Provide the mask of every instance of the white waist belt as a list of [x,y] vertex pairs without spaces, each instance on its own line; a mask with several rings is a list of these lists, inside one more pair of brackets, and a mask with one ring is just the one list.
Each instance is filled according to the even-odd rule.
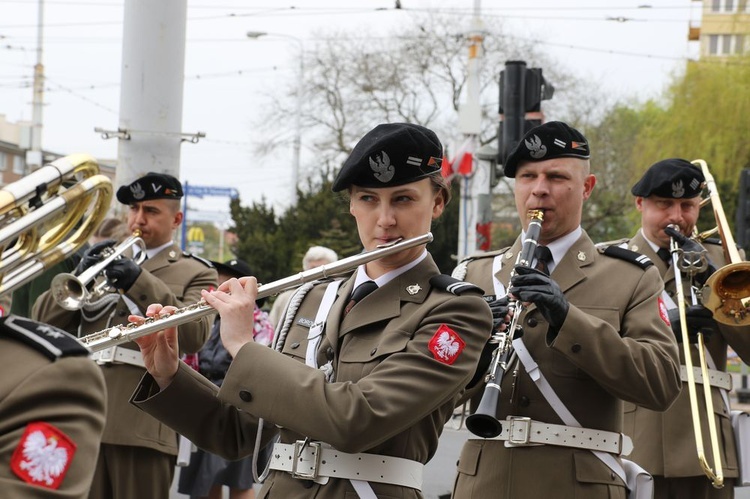
[[329,477],[392,484],[421,490],[424,464],[408,459],[365,453],[352,454],[341,452],[322,442],[305,442],[300,440],[292,444],[275,443],[273,448],[270,469],[288,472],[295,478],[311,480],[321,484],[327,483]]
[[[732,379],[730,374],[713,369],[707,369],[708,373],[710,386],[719,388],[730,391],[732,388]],[[695,382],[699,384],[703,384],[703,378],[701,370],[699,367],[693,367]],[[687,367],[681,364],[680,371],[681,380],[685,382],[687,381]]]
[[500,440],[505,441],[505,446],[510,447],[543,445],[552,445],[606,452],[618,455],[629,455],[633,448],[632,440],[625,434],[600,430],[538,422],[526,417],[508,416],[506,420],[502,422],[502,432],[496,437],[485,440]]
[[140,351],[114,346],[109,348],[94,353],[90,356],[98,365],[114,364],[127,364],[146,368]]

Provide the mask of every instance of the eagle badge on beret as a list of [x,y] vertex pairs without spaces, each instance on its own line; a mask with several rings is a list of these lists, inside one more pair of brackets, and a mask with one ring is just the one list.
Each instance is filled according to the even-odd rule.
[[134,183],[130,188],[131,193],[133,198],[136,200],[141,200],[145,196],[145,192],[139,183]]
[[672,194],[674,198],[682,198],[685,194],[685,190],[683,184],[683,183],[680,179],[672,184]]
[[381,151],[379,155],[378,154],[369,157],[369,161],[370,167],[374,173],[373,174],[376,179],[384,183],[389,182],[393,177],[395,173],[395,167],[392,165],[389,157],[385,151]]
[[530,139],[524,141],[525,145],[529,149],[529,153],[532,158],[539,159],[546,155],[547,149],[542,143],[541,139],[537,135],[533,135]]

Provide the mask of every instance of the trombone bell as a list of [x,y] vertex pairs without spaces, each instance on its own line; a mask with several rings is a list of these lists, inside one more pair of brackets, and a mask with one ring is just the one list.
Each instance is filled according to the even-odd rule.
[[750,317],[747,306],[743,300],[750,296],[750,262],[736,262],[722,267],[712,274],[701,291],[702,304],[713,313],[713,318],[723,324],[736,326],[750,324]]

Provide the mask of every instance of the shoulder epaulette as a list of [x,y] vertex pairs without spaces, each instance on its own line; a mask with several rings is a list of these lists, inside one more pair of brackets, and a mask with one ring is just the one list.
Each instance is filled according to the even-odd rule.
[[213,268],[214,268],[214,265],[208,260],[188,252],[183,252],[183,257],[196,259],[197,260],[201,262],[208,267]]
[[611,246],[622,246],[624,242],[625,243],[629,241],[629,238],[621,238],[621,239],[606,241],[597,243],[594,245],[598,248],[605,248]]
[[473,292],[484,296],[484,291],[479,287],[471,283],[460,280],[445,274],[441,274],[432,277],[429,282],[433,287],[447,291],[455,295],[461,295],[467,292]]
[[654,264],[648,257],[639,253],[614,245],[612,245],[605,248],[599,248],[602,253],[606,255],[624,260],[634,264],[645,270],[646,269]]
[[53,361],[60,357],[73,356],[84,356],[90,353],[86,347],[70,334],[53,326],[17,316],[11,314],[1,322],[0,333],[18,340],[37,350]]

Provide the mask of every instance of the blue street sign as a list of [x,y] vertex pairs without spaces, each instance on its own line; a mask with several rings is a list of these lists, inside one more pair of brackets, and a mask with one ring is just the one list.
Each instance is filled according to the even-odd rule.
[[228,187],[202,186],[198,186],[186,183],[185,187],[187,196],[193,196],[199,198],[206,196],[213,196],[234,198],[238,197],[238,191],[236,188]]

